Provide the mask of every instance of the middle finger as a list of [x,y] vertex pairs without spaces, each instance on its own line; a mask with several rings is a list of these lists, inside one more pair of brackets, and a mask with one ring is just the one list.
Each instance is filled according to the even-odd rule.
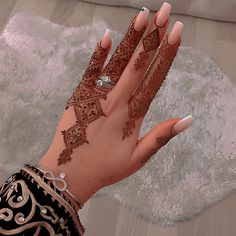
[[169,14],[171,9],[171,5],[167,3],[164,3],[159,11],[155,15],[146,35],[143,39],[142,42],[134,53],[119,80],[114,88],[112,92],[113,94],[113,98],[120,100],[120,97],[126,101],[128,101],[133,92],[138,85],[142,79],[152,60],[157,51],[162,40],[165,34],[169,21]]

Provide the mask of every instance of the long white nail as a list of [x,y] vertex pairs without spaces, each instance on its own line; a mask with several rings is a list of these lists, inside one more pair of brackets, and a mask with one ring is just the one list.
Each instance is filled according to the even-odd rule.
[[144,26],[148,24],[149,11],[150,10],[145,7],[142,7],[138,15],[135,20],[134,27],[137,31],[141,31],[144,27]]
[[172,131],[174,135],[178,134],[184,131],[185,130],[191,125],[193,121],[193,117],[191,116],[192,115],[188,116],[179,121],[172,127]]
[[157,14],[156,21],[156,25],[160,27],[164,26],[167,23],[171,9],[171,5],[165,2],[164,2],[162,6]]
[[178,42],[178,40],[180,40],[181,35],[183,28],[183,23],[182,23],[178,21],[174,24],[174,25],[171,31],[168,36],[168,43],[170,44],[174,44]]
[[111,31],[108,29],[106,29],[104,36],[101,43],[102,48],[106,49],[110,43],[111,39]]

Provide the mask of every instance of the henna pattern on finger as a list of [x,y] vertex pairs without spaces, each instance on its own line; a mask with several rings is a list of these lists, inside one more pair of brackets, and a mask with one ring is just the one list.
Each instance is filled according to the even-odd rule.
[[103,49],[99,43],[96,49],[92,56],[87,69],[81,81],[73,93],[71,97],[68,101],[66,105],[65,109],[67,109],[71,106],[73,106],[76,119],[76,124],[66,130],[61,131],[65,145],[65,149],[60,153],[58,160],[58,165],[65,164],[71,160],[71,156],[73,152],[73,149],[85,143],[89,143],[86,136],[86,129],[88,124],[96,120],[102,116],[106,116],[102,109],[99,99],[106,99],[107,92],[97,88],[95,82],[101,71],[102,67],[107,55],[107,49]]
[[139,43],[145,30],[145,27],[142,31],[137,31],[134,27],[134,25],[136,17],[134,17],[131,23],[125,36],[116,49],[114,53],[108,63],[103,70],[101,74],[102,76],[106,76],[110,77],[113,82],[117,82],[119,79],[125,68],[130,60],[131,56],[132,56],[135,49]]
[[142,42],[143,46],[143,51],[140,52],[138,56],[135,60],[134,66],[135,70],[136,71],[144,67],[145,67],[146,63],[150,57],[150,52],[158,49],[159,46],[161,42],[160,31],[161,28],[165,28],[168,25],[169,21],[168,19],[165,24],[163,26],[159,26],[156,24],[156,20],[157,14],[156,17],[154,19],[155,29],[143,38]]
[[134,67],[136,71],[142,68],[146,65],[146,61],[150,58],[149,53],[150,52],[157,49],[159,47],[160,41],[159,32],[159,28],[157,28],[143,38],[142,43],[143,43],[143,47],[144,51],[141,51],[138,56],[139,57],[135,59]]
[[160,49],[159,53],[154,59],[145,76],[131,98],[128,103],[128,112],[129,120],[125,124],[125,125],[122,129],[122,139],[124,139],[132,134],[135,127],[135,121],[139,119],[144,117],[148,110],[150,105],[156,94],[160,88],[166,77],[173,61],[177,53],[179,45],[180,45],[180,41],[172,46],[168,42],[168,34],[164,39],[163,43]]
[[156,137],[156,143],[157,145],[153,147],[152,147],[148,153],[145,153],[144,157],[141,161],[140,163],[143,165],[147,163],[150,159],[159,149],[165,145],[170,141],[171,137],[163,136],[165,137]]
[[135,17],[134,17],[124,38],[110,60],[108,64],[101,73],[103,66],[107,56],[107,49],[103,49],[99,43],[96,49],[92,56],[88,66],[80,83],[67,103],[65,109],[67,109],[71,106],[73,106],[76,119],[76,124],[66,130],[62,130],[63,139],[66,147],[60,154],[58,160],[58,165],[65,164],[71,160],[71,156],[73,152],[73,149],[85,143],[89,143],[86,136],[86,129],[89,124],[102,116],[106,116],[103,110],[99,99],[106,99],[109,89],[97,86],[96,81],[100,75],[108,76],[115,82],[118,80],[131,57],[145,30],[145,28],[141,31],[136,31],[134,27]]

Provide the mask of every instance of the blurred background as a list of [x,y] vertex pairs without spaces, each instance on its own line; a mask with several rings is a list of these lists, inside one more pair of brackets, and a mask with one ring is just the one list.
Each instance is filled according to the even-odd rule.
[[[90,236],[94,235],[99,236],[155,236],[153,235],[163,236],[234,236],[236,231],[236,193],[232,195],[190,220],[179,223],[175,227],[164,228],[157,225],[152,225],[137,217],[122,206],[115,200],[98,198],[88,201],[81,213],[81,220],[86,229],[86,236]],[[177,20],[184,22],[184,30],[182,40],[182,45],[196,48],[205,54],[209,55],[214,61],[235,84],[236,82],[235,62],[236,48],[236,0],[170,0],[169,2],[172,6],[172,14],[169,29],[173,24]],[[64,0],[0,0],[0,30],[2,31],[10,18],[17,13],[22,11],[40,15],[58,24],[70,27],[78,27],[102,20],[114,30],[125,33],[128,25],[132,17],[138,13],[138,9],[144,6],[152,10],[151,17],[164,1],[154,0],[137,1],[133,0],[96,0],[92,1]],[[100,32],[102,37],[104,32]]]

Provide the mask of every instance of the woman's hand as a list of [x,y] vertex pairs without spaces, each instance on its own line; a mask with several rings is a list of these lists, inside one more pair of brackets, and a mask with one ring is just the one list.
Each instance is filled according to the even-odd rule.
[[136,172],[163,146],[173,137],[191,125],[192,117],[190,116],[182,120],[175,118],[163,122],[155,127],[139,140],[138,138],[142,122],[155,95],[159,89],[167,74],[178,49],[183,23],[176,22],[170,33],[165,36],[169,20],[170,5],[165,3],[152,20],[144,37],[144,33],[148,25],[149,10],[144,7],[132,21],[126,34],[106,66],[103,66],[111,47],[110,31],[106,31],[103,39],[98,43],[83,77],[67,104],[58,126],[54,139],[48,151],[40,161],[39,164],[51,170],[55,173],[64,172],[70,187],[84,204],[93,194],[103,187],[113,184]]

